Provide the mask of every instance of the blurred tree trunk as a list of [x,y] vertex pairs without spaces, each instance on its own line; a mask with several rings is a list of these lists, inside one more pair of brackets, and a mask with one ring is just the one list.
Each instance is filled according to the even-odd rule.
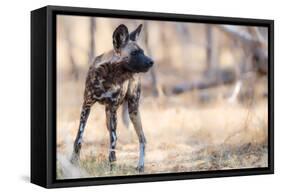
[[[157,64],[154,64],[152,68],[151,67],[150,72],[152,83],[152,90],[153,96],[158,97],[162,92],[158,82],[157,76],[156,69]],[[149,43],[149,39],[148,26],[147,21],[144,21],[143,25],[144,41],[145,46],[149,56],[151,56],[153,59],[153,54],[150,48]]]
[[69,22],[66,19],[64,22],[64,30],[65,34],[66,48],[69,58],[69,60],[71,68],[70,73],[71,77],[72,77],[76,80],[78,80],[79,76],[79,71],[73,55],[73,44],[71,35],[71,31]]
[[216,70],[217,72],[218,59],[217,61],[218,55],[217,41],[214,34],[214,30],[212,25],[210,24],[206,24],[206,62],[207,66],[206,67],[205,74],[209,79],[213,80],[217,79]]
[[89,31],[90,35],[90,47],[88,57],[89,55],[88,59],[88,63],[90,66],[90,63],[94,60],[95,56],[95,31],[96,23],[94,18],[93,17],[91,18],[90,19]]
[[162,59],[165,63],[170,64],[172,63],[172,59],[173,57],[171,53],[170,46],[170,41],[169,43],[167,32],[163,29],[169,28],[168,24],[162,22],[158,24],[160,41],[159,43],[159,47],[161,48],[163,54],[163,58]]
[[190,36],[188,28],[188,24],[182,23],[175,23],[175,25],[178,37],[179,37],[180,42],[182,46],[182,54],[183,68],[186,69],[188,68],[188,62],[189,56],[187,52],[188,52],[188,47],[190,43],[189,36]]

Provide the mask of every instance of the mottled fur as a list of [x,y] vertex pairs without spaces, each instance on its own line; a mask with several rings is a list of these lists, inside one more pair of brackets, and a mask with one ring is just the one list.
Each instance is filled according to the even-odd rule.
[[142,49],[136,44],[137,37],[141,31],[142,25],[139,26],[136,30],[129,34],[126,25],[121,25],[113,32],[113,41],[114,49],[97,57],[92,65],[90,66],[86,80],[84,96],[84,100],[81,113],[79,129],[74,144],[74,148],[71,160],[73,164],[78,162],[82,143],[82,137],[87,120],[92,105],[96,102],[105,105],[106,119],[106,123],[109,133],[110,139],[109,160],[111,163],[116,160],[115,149],[117,141],[116,129],[117,125],[117,120],[116,113],[119,106],[124,103],[128,104],[129,115],[138,136],[140,144],[140,156],[137,169],[141,172],[144,170],[144,166],[145,144],[146,142],[142,127],[139,109],[139,103],[141,88],[140,79],[138,73],[147,71],[152,66],[153,62],[149,57],[145,56]]

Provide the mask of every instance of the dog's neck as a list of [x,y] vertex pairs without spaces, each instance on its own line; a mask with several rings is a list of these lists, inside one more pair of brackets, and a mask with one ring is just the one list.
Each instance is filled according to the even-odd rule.
[[110,82],[114,84],[121,84],[125,81],[133,77],[135,73],[129,71],[124,68],[124,64],[128,62],[127,61],[121,58],[114,50],[111,50],[99,56],[97,56],[95,60],[93,65],[94,71],[96,75],[95,76],[102,80],[105,80],[106,82]]
[[121,61],[120,63],[114,62],[106,62],[104,63],[99,65],[95,70],[96,77],[97,77],[102,80],[105,80],[105,82],[116,84],[121,84],[128,80],[134,76],[134,73],[127,71],[123,66]]

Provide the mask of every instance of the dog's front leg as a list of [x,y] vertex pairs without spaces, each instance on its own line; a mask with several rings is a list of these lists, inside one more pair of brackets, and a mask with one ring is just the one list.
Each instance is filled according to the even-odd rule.
[[134,114],[134,112],[130,113],[130,118],[133,124],[139,140],[139,160],[138,164],[137,169],[139,172],[143,172],[144,170],[144,165],[145,151],[145,147],[146,141],[142,127],[140,115],[139,111],[135,112]]
[[112,166],[112,162],[116,161],[116,156],[115,151],[117,139],[116,130],[117,123],[116,112],[116,108],[108,105],[107,107],[106,105],[106,120],[107,128],[109,132],[110,137],[109,154],[109,161],[111,164],[111,168]]
[[140,91],[140,84],[135,90],[133,94],[130,94],[132,95],[128,97],[128,106],[129,116],[133,124],[135,130],[137,134],[139,141],[139,160],[138,164],[137,169],[139,172],[143,172],[144,170],[144,166],[145,150],[146,138],[145,138],[142,126],[141,119],[139,111],[139,107]]

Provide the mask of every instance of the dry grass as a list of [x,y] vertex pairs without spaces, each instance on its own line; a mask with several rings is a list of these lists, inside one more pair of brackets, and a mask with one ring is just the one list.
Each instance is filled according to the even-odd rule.
[[[208,170],[267,167],[267,104],[266,99],[258,100],[250,107],[239,104],[229,104],[226,100],[219,96],[203,106],[198,100],[198,90],[190,93],[178,96],[163,97],[158,99],[148,96],[143,97],[141,103],[141,110],[143,125],[147,140],[146,164],[145,173],[159,173]],[[116,176],[137,174],[135,168],[138,161],[138,141],[133,128],[126,129],[121,120],[120,114],[118,114],[118,124],[117,161],[111,171],[107,159],[109,138],[105,123],[104,107],[98,104],[94,105],[86,127],[81,154],[81,161],[79,169],[67,162],[71,152],[73,143],[79,123],[80,108],[82,101],[76,96],[65,94],[82,94],[83,88],[83,82],[64,82],[59,84],[58,98],[57,146],[59,158],[57,162],[58,166],[57,173],[58,178],[92,177],[99,176]],[[218,88],[207,91],[211,94],[217,94],[217,90],[223,91],[227,88]]]

